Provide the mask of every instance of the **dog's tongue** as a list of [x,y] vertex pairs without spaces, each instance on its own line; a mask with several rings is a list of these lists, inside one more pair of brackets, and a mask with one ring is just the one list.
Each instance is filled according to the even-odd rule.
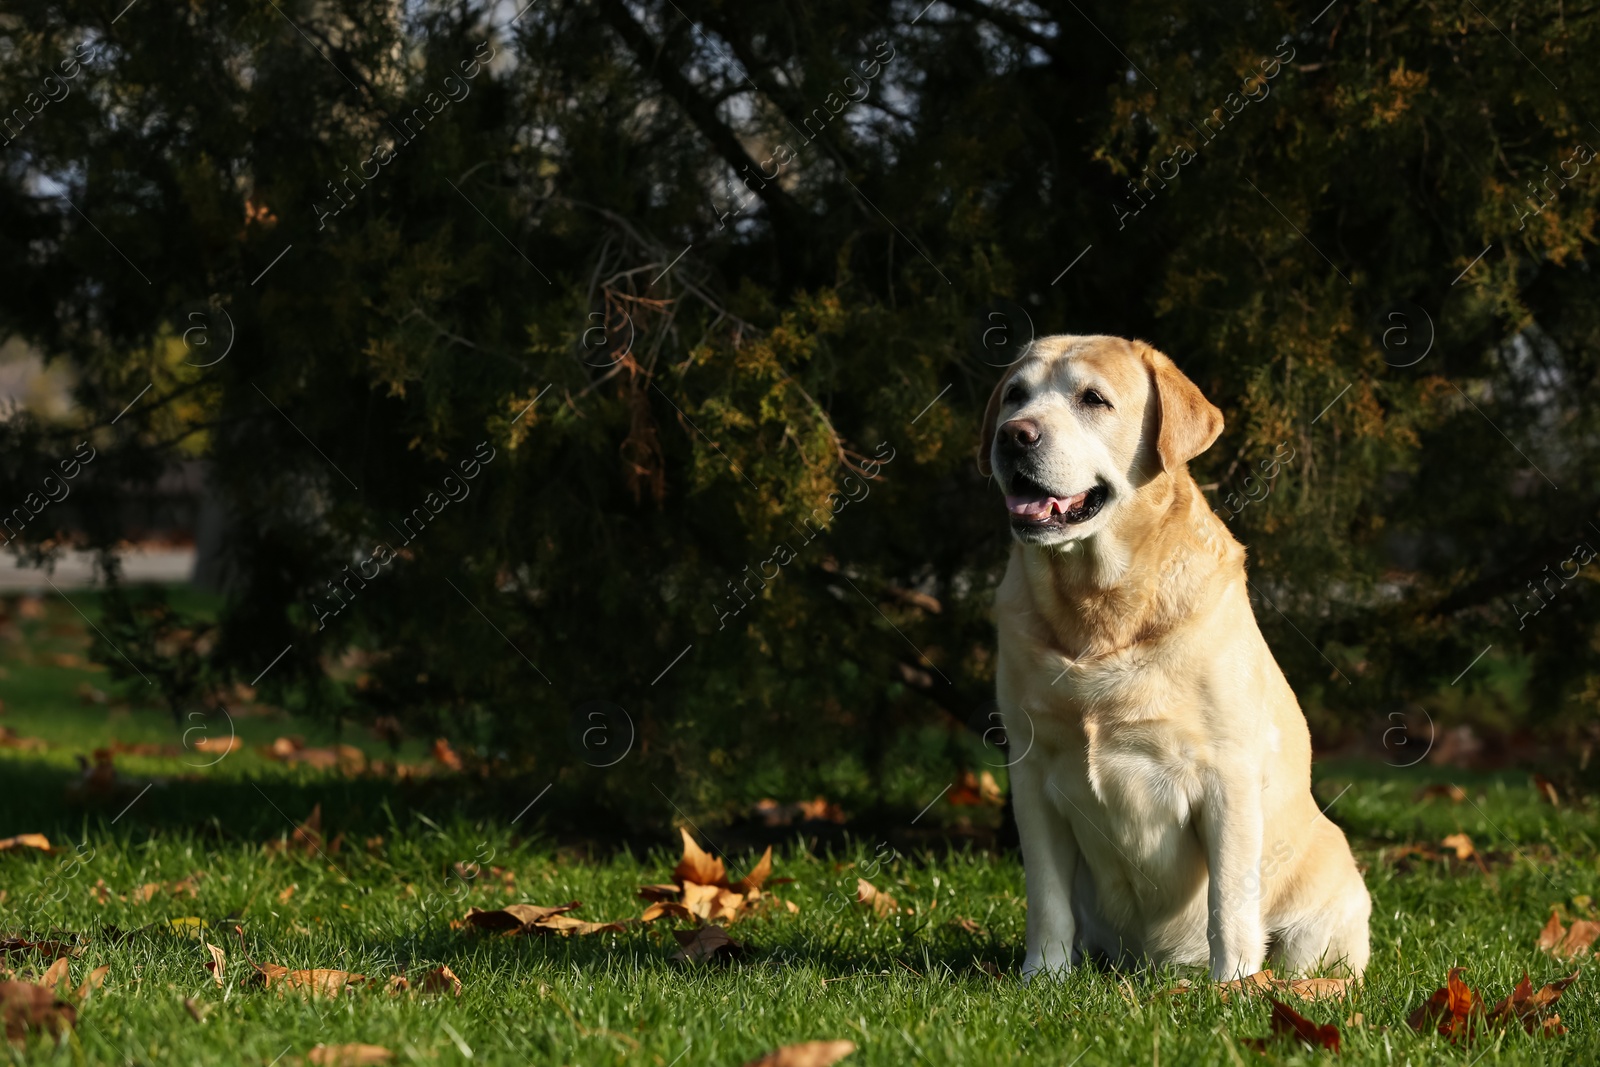
[[1010,514],[1036,521],[1046,520],[1054,513],[1066,513],[1081,506],[1087,497],[1087,491],[1068,498],[1060,498],[1052,496],[1006,496],[1006,505]]

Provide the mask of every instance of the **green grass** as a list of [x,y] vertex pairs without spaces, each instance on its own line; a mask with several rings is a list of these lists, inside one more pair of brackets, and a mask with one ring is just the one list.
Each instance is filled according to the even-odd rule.
[[[739,1064],[781,1044],[844,1037],[860,1047],[845,1064],[1220,1064],[1324,1062],[1326,1055],[1281,1042],[1262,1060],[1238,1040],[1268,1033],[1268,1004],[1259,998],[1221,1000],[1197,972],[1079,970],[1061,982],[1018,983],[1026,909],[1019,861],[958,846],[894,857],[872,879],[916,912],[879,920],[853,903],[857,875],[885,850],[870,836],[829,850],[798,837],[777,849],[775,893],[799,907],[739,922],[729,931],[748,946],[744,961],[714,968],[671,963],[676,943],[663,925],[586,938],[482,938],[449,927],[470,906],[583,901],[580,917],[609,920],[639,915],[638,885],[666,880],[678,849],[664,834],[654,850],[600,852],[573,848],[547,800],[511,826],[520,803],[485,803],[466,779],[445,777],[413,785],[288,769],[246,749],[205,770],[184,765],[195,757],[117,761],[132,785],[153,777],[164,781],[118,817],[129,795],[69,804],[64,797],[78,766],[72,756],[111,739],[173,741],[171,716],[136,706],[116,716],[73,695],[78,683],[104,676],[50,665],[44,656],[78,637],[48,631],[55,614],[4,647],[7,727],[52,743],[44,753],[0,749],[0,835],[44,830],[60,851],[0,853],[0,933],[71,931],[89,938],[72,980],[105,963],[112,968],[63,1047],[39,1036],[10,1053],[28,1061],[122,1064],[288,1063],[321,1043],[365,1042],[393,1049],[398,1064]],[[1501,997],[1527,971],[1538,984],[1570,971],[1533,947],[1551,904],[1600,893],[1600,818],[1589,800],[1554,809],[1539,801],[1525,774],[1406,770],[1353,762],[1318,766],[1316,794],[1352,836],[1374,898],[1373,957],[1366,984],[1347,1001],[1300,1005],[1305,1016],[1342,1027],[1342,1062],[1359,1064],[1600,1063],[1600,1012],[1588,974],[1559,1003],[1568,1034],[1548,1040],[1508,1031],[1466,1049],[1412,1033],[1404,1019],[1458,964],[1487,996]],[[249,988],[236,923],[255,962],[352,970],[378,979],[447,964],[465,983],[460,1000],[363,992],[330,1001]],[[1438,841],[1465,831],[1488,857],[1489,873],[1451,861],[1392,862],[1393,844]],[[312,856],[270,849],[319,800],[329,829],[349,834],[338,853]],[[210,981],[202,941],[170,932],[164,920],[199,917],[230,959],[225,989]],[[252,746],[291,731],[324,741],[312,726],[266,717],[239,724]],[[465,883],[449,874],[452,863],[475,861],[513,872],[516,895],[504,896],[498,875]],[[197,894],[136,902],[129,894],[144,883],[171,883],[198,873]],[[1469,790],[1467,803],[1413,799],[1419,785],[1452,780]],[[706,827],[740,872],[756,858],[718,828]],[[34,973],[45,961],[17,954],[7,964]],[[1184,976],[1198,987],[1185,995],[1162,995]],[[103,935],[107,926],[135,933],[119,942]]]

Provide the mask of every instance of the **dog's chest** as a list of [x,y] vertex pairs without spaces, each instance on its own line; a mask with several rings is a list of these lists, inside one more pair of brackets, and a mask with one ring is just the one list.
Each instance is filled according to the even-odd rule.
[[1176,856],[1178,839],[1191,833],[1192,810],[1209,755],[1192,716],[1183,706],[1182,688],[1157,675],[1160,669],[1145,656],[1072,667],[1045,686],[1037,686],[1024,705],[1036,728],[1038,755],[1046,764],[1054,802],[1072,822],[1093,824],[1080,827],[1079,841],[1091,848],[1096,838],[1149,860]]

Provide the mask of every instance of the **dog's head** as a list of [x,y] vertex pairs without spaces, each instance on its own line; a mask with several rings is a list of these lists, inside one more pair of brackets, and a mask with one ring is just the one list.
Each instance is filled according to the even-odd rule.
[[1132,503],[1138,491],[1162,474],[1176,472],[1213,443],[1223,428],[1222,415],[1168,357],[1145,343],[1112,337],[1058,335],[1037,339],[999,381],[987,404],[978,456],[979,472],[996,477],[1004,493],[1014,535],[1025,544],[1054,545],[1084,538],[1111,521],[1115,511]]

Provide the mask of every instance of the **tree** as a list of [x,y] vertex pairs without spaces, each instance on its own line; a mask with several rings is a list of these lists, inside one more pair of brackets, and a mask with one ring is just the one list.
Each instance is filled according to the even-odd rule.
[[[4,134],[2,326],[76,369],[81,426],[6,421],[4,499],[21,500],[38,466],[87,437],[100,452],[92,488],[105,498],[182,454],[205,456],[229,502],[231,587],[206,676],[260,682],[280,699],[340,716],[404,715],[604,785],[619,805],[661,780],[704,806],[726,796],[728,767],[791,773],[850,756],[886,779],[904,731],[980,719],[992,675],[986,601],[1006,554],[999,507],[971,464],[979,415],[991,384],[1035,331],[1142,336],[1173,356],[1228,415],[1228,430],[1195,470],[1250,551],[1258,616],[1324,731],[1447,684],[1485,643],[1534,656],[1543,720],[1575,730],[1594,700],[1596,608],[1568,574],[1595,515],[1594,135],[1593,14],[1540,4],[1514,26],[1468,9],[1340,3],[1314,16],[1266,3],[1224,17],[1168,3],[1087,6],[1013,3],[758,5],[559,0],[533,5],[226,2],[175,7],[23,2],[0,24],[0,98],[29,108]],[[359,649],[365,683],[338,682],[329,665]],[[123,601],[117,631],[171,615]],[[1546,564],[1562,576],[1530,615]],[[17,539],[37,547],[49,521]]]

